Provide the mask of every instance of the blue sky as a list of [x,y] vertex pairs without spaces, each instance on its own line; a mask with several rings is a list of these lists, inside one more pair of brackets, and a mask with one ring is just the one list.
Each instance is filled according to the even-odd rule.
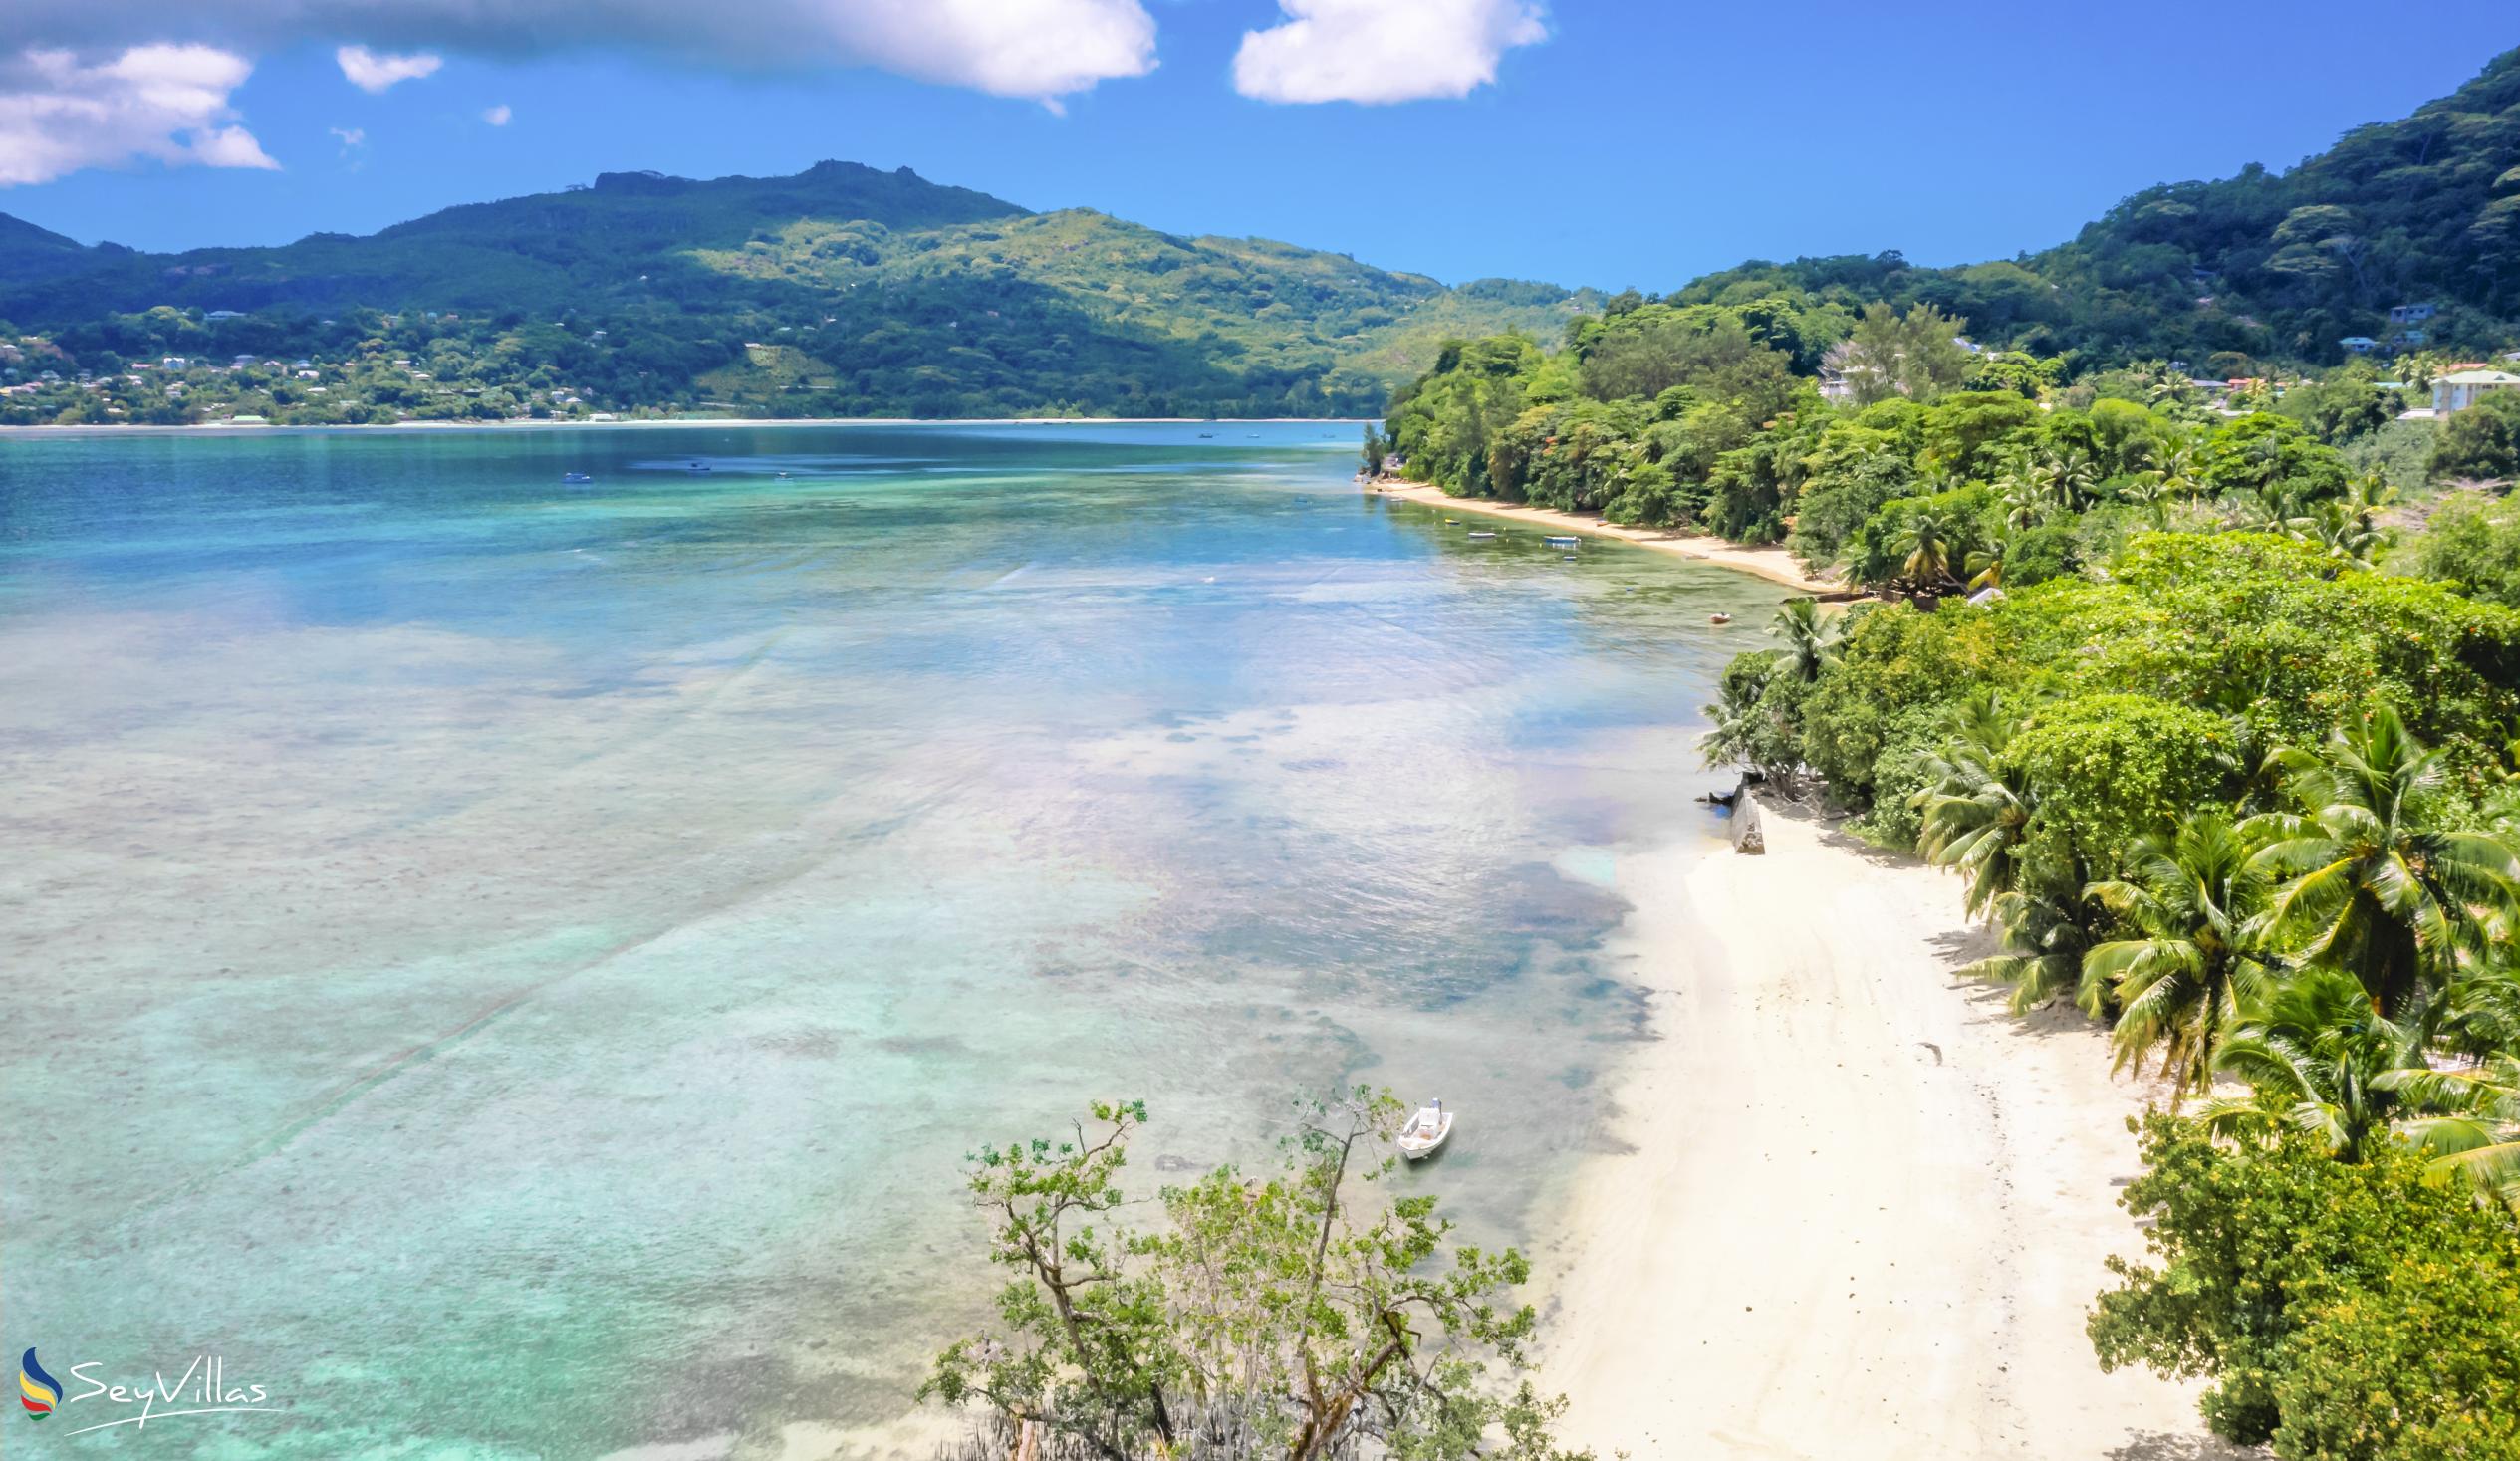
[[[679,0],[554,0],[532,24],[482,31],[455,0],[371,0],[387,19],[363,36],[308,18],[312,0],[198,0],[180,23],[140,0],[10,0],[0,23],[0,177],[49,178],[0,187],[0,209],[77,237],[153,248],[285,241],[315,230],[363,232],[451,203],[558,188],[604,170],[653,168],[696,176],[794,171],[826,156],[898,167],[1042,208],[1082,204],[1175,231],[1268,235],[1453,281],[1491,274],[1659,291],[1745,258],[1896,248],[1932,264],[2003,256],[2057,242],[2122,195],[2157,180],[2226,175],[2252,159],[2286,167],[2361,122],[2393,118],[2456,87],[2520,32],[2482,4],[2460,26],[2375,29],[2368,6],[2311,0],[2272,16],[2202,25],[1982,8],[1974,17],[1929,18],[1882,5],[1706,6],[1616,0],[926,0],[961,17],[918,35],[886,33],[869,0],[741,0],[762,33],[728,38],[715,10]],[[178,43],[203,97],[174,142],[146,134],[167,118],[119,112],[110,137],[82,122],[75,138],[5,120],[12,90],[72,99],[120,87],[133,49]],[[354,84],[337,51],[354,42],[432,71],[371,91]],[[1384,105],[1280,99],[1414,90],[1461,93]],[[1309,22],[1237,71],[1247,32],[1279,33],[1293,15]],[[211,54],[250,74],[194,74]],[[29,51],[57,57],[30,82]]]

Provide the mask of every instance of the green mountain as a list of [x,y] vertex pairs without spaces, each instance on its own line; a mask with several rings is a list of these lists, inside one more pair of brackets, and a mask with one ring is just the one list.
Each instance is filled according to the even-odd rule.
[[[1930,304],[1966,319],[1976,339],[2044,354],[2071,353],[2085,365],[2177,357],[2202,365],[2219,352],[2254,362],[2334,363],[2350,336],[2394,346],[2472,351],[2509,346],[2520,317],[2520,50],[2497,57],[2470,83],[2402,120],[2360,126],[2324,152],[2281,174],[2253,165],[2230,179],[2157,185],[2125,200],[2063,245],[2015,260],[1944,269],[1914,267],[1895,253],[1749,264],[1698,280],[1672,297],[1679,303],[1729,303],[1786,290],[1837,303]],[[2436,313],[2412,320],[2398,307],[2429,305]]]
[[732,407],[753,414],[987,415],[1057,411],[1159,414],[1368,413],[1433,358],[1442,337],[1522,328],[1554,336],[1593,299],[1546,286],[1487,281],[1460,289],[1278,242],[1173,236],[1083,209],[1041,213],[980,193],[840,161],[789,177],[692,180],[647,173],[605,173],[591,187],[453,208],[364,237],[319,234],[279,248],[205,249],[167,256],[81,246],[16,219],[0,218],[0,320],[47,335],[77,360],[308,358],[355,378],[319,403],[195,386],[192,409],[217,398],[294,418],[380,404],[362,384],[367,365],[428,358],[425,390],[387,390],[384,414],[511,412],[572,394],[584,409]]

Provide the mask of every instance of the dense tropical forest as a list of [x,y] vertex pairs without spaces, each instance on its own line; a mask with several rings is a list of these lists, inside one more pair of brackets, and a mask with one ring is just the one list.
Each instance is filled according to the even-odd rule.
[[282,248],[204,249],[170,257],[79,243],[0,216],[1,424],[130,422],[168,424],[247,417],[298,424],[726,413],[755,416],[1352,415],[1373,411],[1451,335],[1517,328],[1550,332],[1599,299],[1539,285],[1487,280],[1456,288],[1266,240],[1177,237],[1083,209],[1046,213],[899,173],[829,161],[793,177],[696,181],[644,173],[604,174],[592,187],[451,209],[362,238],[320,234]]

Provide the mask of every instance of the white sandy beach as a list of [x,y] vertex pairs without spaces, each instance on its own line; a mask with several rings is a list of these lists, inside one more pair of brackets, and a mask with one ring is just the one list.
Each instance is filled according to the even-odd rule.
[[1411,501],[1439,509],[1510,519],[1556,531],[1612,538],[1694,560],[1717,563],[1812,594],[1844,591],[1844,583],[1807,574],[1784,548],[1743,546],[1717,537],[1607,523],[1595,515],[1570,513],[1546,508],[1448,496],[1438,487],[1429,484],[1387,481],[1367,484],[1365,490],[1379,495]]
[[2204,1433],[2191,1390],[2139,1371],[2103,1374],[2082,1330],[2110,1252],[2141,1253],[2138,1231],[2114,1199],[2139,1168],[2125,1118],[2144,1105],[2146,1090],[2112,1078],[2101,1034],[2070,1011],[2015,1021],[1996,992],[1951,978],[1988,937],[1963,921],[1956,884],[1930,869],[1875,854],[1814,821],[1770,813],[1764,857],[1684,845],[1625,859],[1619,886],[1636,907],[1621,949],[1652,996],[1654,1033],[1620,1077],[1610,1136],[1624,1151],[1587,1160],[1558,1233],[1536,1257],[1550,1288],[1542,1376],[1571,1397],[1571,1438],[1642,1458],[2022,1458],[2192,1461],[2234,1455]]

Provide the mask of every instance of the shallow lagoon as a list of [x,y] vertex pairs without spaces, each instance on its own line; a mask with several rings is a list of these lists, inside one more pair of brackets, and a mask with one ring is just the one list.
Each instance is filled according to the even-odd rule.
[[[1598,1073],[1638,1031],[1637,1001],[1597,950],[1622,910],[1600,890],[1619,851],[1698,823],[1692,731],[1716,670],[1785,591],[1720,569],[1590,541],[1571,564],[1524,529],[1478,544],[1431,512],[1355,493],[1353,426],[1232,424],[53,436],[0,440],[0,762],[8,770],[0,937],[13,978],[0,1110],[13,1137],[0,1193],[5,1342],[125,1378],[212,1353],[287,1410],[152,1423],[148,1453],[229,1457],[593,1457],[636,1445],[705,1441],[679,1455],[775,1456],[901,1413],[925,1351],[986,1311],[955,1168],[973,1144],[1053,1129],[1093,1095],[1151,1101],[1138,1178],[1268,1151],[1296,1090],[1363,1079],[1463,1110],[1455,1149],[1420,1173],[1485,1237],[1527,1234],[1600,1121]],[[129,1430],[67,1441],[80,1409],[12,1432],[12,1455],[81,1454]]]

